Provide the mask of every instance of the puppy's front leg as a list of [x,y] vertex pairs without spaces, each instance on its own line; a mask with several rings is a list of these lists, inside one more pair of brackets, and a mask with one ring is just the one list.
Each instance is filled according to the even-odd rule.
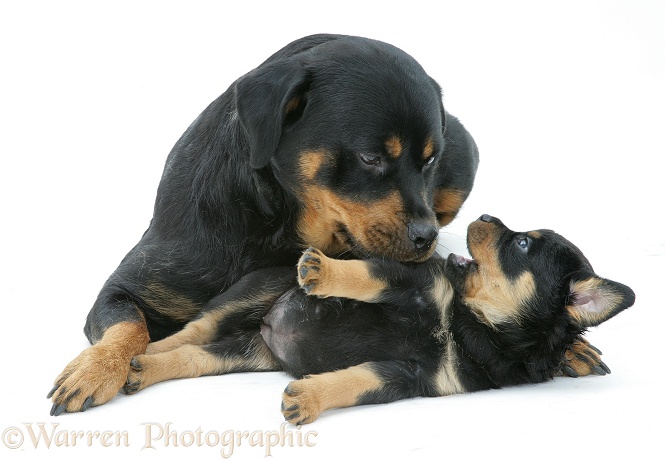
[[367,302],[386,302],[396,295],[403,295],[407,290],[416,288],[420,286],[417,279],[418,269],[412,266],[408,268],[396,261],[379,259],[361,260],[340,260],[327,257],[319,249],[309,248],[303,253],[298,264],[298,282],[307,294],[322,297],[342,297]]

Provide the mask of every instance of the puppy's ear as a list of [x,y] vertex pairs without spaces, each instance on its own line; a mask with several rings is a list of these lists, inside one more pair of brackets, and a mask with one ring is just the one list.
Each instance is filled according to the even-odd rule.
[[236,84],[236,103],[239,119],[248,136],[250,151],[250,167],[257,169],[265,167],[270,161],[277,148],[285,121],[292,121],[302,115],[306,101],[307,74],[301,62],[296,58],[289,58],[258,67],[239,79]]
[[601,278],[592,273],[587,272],[575,276],[571,282],[569,301],[567,310],[573,322],[582,328],[596,326],[612,317],[628,307],[632,306],[635,300],[635,294],[630,288],[622,284]]

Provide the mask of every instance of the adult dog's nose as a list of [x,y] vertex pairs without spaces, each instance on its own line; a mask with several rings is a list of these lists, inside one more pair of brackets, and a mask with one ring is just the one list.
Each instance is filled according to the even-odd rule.
[[432,244],[438,236],[438,229],[436,226],[429,223],[416,221],[407,223],[408,237],[414,244],[417,252],[421,252],[429,250]]

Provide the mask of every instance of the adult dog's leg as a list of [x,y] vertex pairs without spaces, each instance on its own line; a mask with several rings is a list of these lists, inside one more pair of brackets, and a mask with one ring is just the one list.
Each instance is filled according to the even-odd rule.
[[53,404],[50,415],[56,416],[66,411],[73,412],[84,411],[90,407],[103,404],[113,398],[124,385],[129,368],[131,358],[144,352],[149,341],[149,334],[143,314],[133,302],[127,299],[105,300],[101,297],[88,315],[85,331],[92,345],[66,366],[64,370],[57,378],[54,386],[46,398],[52,398]]

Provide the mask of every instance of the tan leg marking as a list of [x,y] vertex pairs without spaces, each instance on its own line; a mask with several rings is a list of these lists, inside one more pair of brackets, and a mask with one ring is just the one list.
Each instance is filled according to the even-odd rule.
[[356,405],[360,397],[368,392],[381,389],[384,383],[366,363],[346,369],[312,376],[290,382],[283,394],[282,411],[286,420],[296,425],[310,423],[317,419],[320,414],[327,409],[347,407]]
[[129,368],[130,361],[133,356],[144,353],[149,340],[148,332],[145,323],[122,322],[108,328],[100,341],[85,350],[67,366],[55,381],[55,386],[49,395],[54,403],[51,411],[51,415],[59,415],[64,411],[71,412],[84,411],[91,406],[96,406],[107,402],[113,398],[124,385]]
[[126,377],[124,392],[128,394],[133,394],[151,385],[168,380],[184,378],[217,375],[239,371],[264,371],[279,370],[280,368],[262,339],[257,335],[250,346],[251,351],[244,356],[232,357],[221,357],[206,350],[200,345],[186,345],[171,351],[150,355],[140,355],[131,359],[131,367]]
[[311,248],[304,252],[298,264],[298,282],[308,294],[324,297],[342,297],[364,301],[371,301],[377,299],[381,292],[388,287],[387,283],[371,276],[367,262],[360,260],[338,260],[329,258],[317,249]]
[[171,351],[176,349],[184,345],[204,345],[213,342],[219,325],[223,323],[226,317],[246,309],[251,308],[274,301],[275,295],[272,293],[262,296],[249,296],[245,298],[233,300],[208,311],[201,317],[188,323],[182,330],[164,339],[148,344],[145,354],[150,355]]
[[145,354],[150,355],[158,354],[175,350],[184,345],[201,345],[208,344],[212,339],[216,330],[218,323],[216,315],[210,314],[189,323],[180,331],[164,339],[148,344]]

